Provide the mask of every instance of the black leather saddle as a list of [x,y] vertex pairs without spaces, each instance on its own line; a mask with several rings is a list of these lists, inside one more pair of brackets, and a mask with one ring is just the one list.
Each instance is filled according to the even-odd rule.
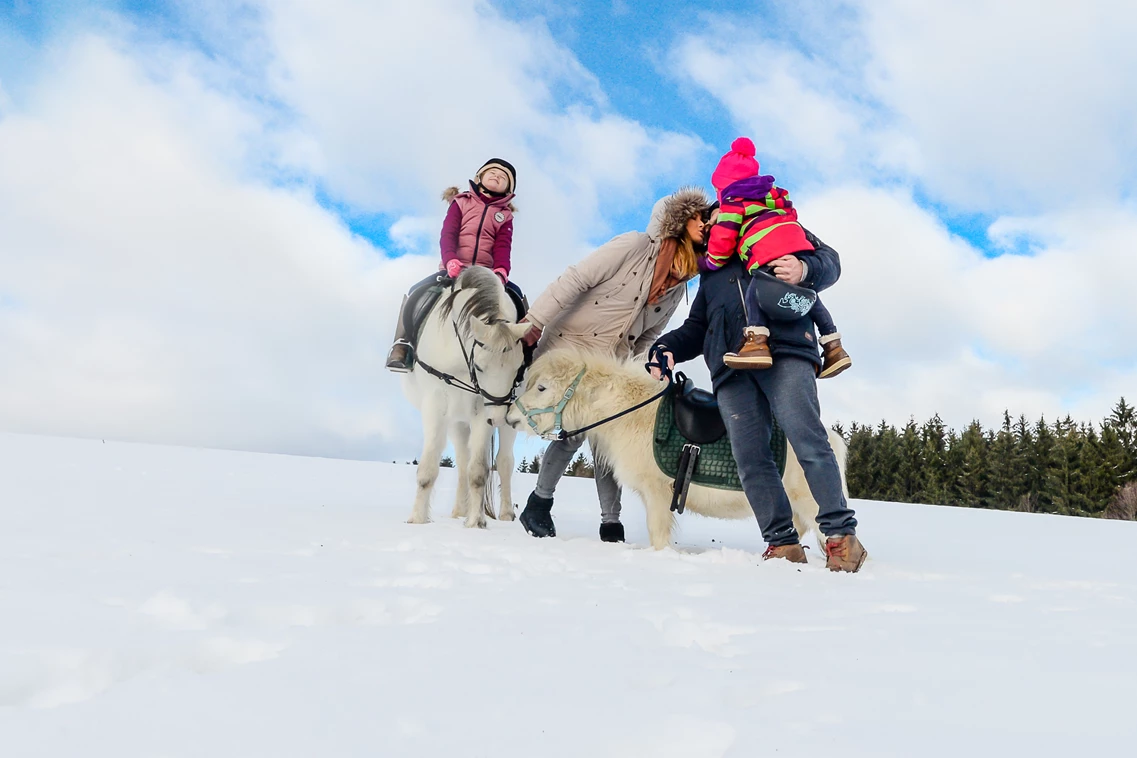
[[517,309],[517,319],[519,320],[527,314],[529,309],[529,304],[527,298],[519,287],[511,281],[505,287],[507,293]]
[[700,445],[712,443],[722,438],[726,433],[725,425],[721,417],[717,401],[712,393],[706,390],[697,388],[691,380],[679,371],[675,376],[674,409],[673,409],[675,424],[681,435],[689,441]]

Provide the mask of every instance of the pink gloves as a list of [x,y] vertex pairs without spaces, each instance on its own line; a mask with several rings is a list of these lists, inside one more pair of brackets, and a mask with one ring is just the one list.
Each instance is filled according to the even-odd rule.
[[[452,278],[457,278],[467,266],[457,259],[453,259],[445,263],[445,270],[447,275]],[[508,273],[506,269],[500,267],[492,269],[504,285],[508,283]]]

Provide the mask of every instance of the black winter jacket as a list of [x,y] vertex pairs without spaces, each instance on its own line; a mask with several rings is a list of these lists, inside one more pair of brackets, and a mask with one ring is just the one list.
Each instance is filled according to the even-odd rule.
[[[723,353],[737,350],[740,346],[746,321],[742,295],[751,278],[740,258],[735,255],[723,268],[702,274],[699,288],[688,317],[682,325],[660,337],[655,344],[673,353],[677,364],[703,355],[710,372],[715,390],[734,372],[723,363]],[[814,325],[808,315],[793,321],[768,320],[771,332],[769,344],[776,361],[779,356],[795,356],[810,360],[819,368],[821,364]],[[814,252],[794,254],[808,266],[807,277],[799,285],[818,292],[834,284],[840,276],[840,260],[837,252],[806,230],[807,237],[814,247]]]

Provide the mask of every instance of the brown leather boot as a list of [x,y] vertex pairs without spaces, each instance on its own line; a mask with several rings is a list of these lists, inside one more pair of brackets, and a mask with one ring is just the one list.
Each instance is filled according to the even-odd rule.
[[857,572],[868,557],[866,550],[855,535],[829,536],[825,544],[825,551],[827,555],[826,567],[831,571]]
[[405,314],[407,297],[404,295],[397,320],[395,339],[387,357],[386,368],[397,373],[409,373],[413,367],[413,355],[411,346],[407,339],[407,330],[405,322]]
[[851,358],[843,348],[841,344],[841,336],[838,332],[833,334],[821,336],[819,340],[823,354],[823,364],[818,379],[833,377],[852,366]]
[[387,369],[397,373],[410,373],[412,364],[410,345],[405,342],[400,342],[395,343],[391,348],[388,355],[386,365]]
[[737,353],[729,352],[724,355],[723,360],[728,367],[735,369],[752,369],[756,370],[770,368],[773,364],[773,359],[768,345],[769,329],[765,327],[755,327],[747,326],[744,330],[744,343]]
[[800,543],[794,543],[794,544],[778,546],[769,545],[761,557],[763,561],[772,559],[783,558],[793,563],[798,563],[803,564],[807,563],[807,558],[804,550]]

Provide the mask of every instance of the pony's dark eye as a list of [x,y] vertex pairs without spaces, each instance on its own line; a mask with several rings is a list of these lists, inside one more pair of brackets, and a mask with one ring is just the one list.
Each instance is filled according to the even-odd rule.
[[546,391],[546,387],[542,385],[538,385],[536,389],[537,389],[538,392],[542,392]]

